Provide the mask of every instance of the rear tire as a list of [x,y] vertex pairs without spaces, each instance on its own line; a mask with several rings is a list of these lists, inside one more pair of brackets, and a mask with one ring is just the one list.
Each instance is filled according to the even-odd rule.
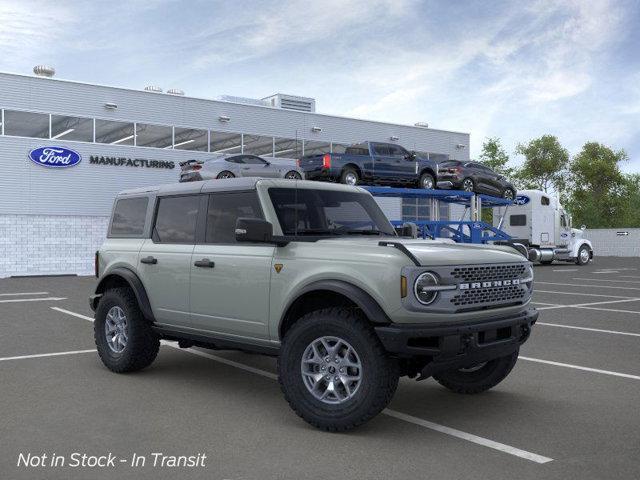
[[[115,288],[105,292],[100,301],[96,310],[94,325],[94,338],[98,353],[105,366],[112,371],[118,373],[137,371],[150,365],[157,356],[160,344],[159,338],[152,329],[150,324],[144,317],[139,307],[135,296],[130,288]],[[124,314],[124,327],[116,330],[113,319],[119,316],[121,320]],[[113,333],[108,335],[107,330],[114,328]],[[118,342],[118,334],[123,338],[122,342]]]
[[231,172],[227,171],[223,171],[219,173],[216,178],[219,179],[224,179],[235,178],[235,175]]
[[433,175],[429,173],[423,173],[420,178],[419,183],[419,188],[424,189],[435,189],[436,183]]
[[350,167],[346,167],[342,172],[340,179],[340,183],[353,186],[357,185],[360,181],[359,176],[356,170]]
[[540,261],[540,264],[543,265],[551,265],[553,262],[553,260],[547,260],[545,261]]
[[290,171],[285,174],[284,178],[287,179],[301,180],[302,178],[302,177],[298,172],[294,171]]
[[[398,385],[399,373],[397,362],[388,357],[379,340],[365,319],[350,309],[337,307],[314,311],[300,318],[285,334],[278,360],[278,369],[280,386],[289,405],[305,421],[317,428],[328,431],[346,431],[364,423],[378,414],[388,405]],[[341,340],[331,347],[337,350],[326,349],[319,342],[327,339]],[[348,379],[359,378],[348,387],[342,381],[343,376]],[[355,352],[349,357],[345,352]],[[357,363],[359,368],[349,366]],[[335,384],[331,382],[339,377]]]
[[508,376],[515,364],[517,360],[519,352],[517,351],[512,354],[492,360],[474,367],[449,371],[434,375],[434,379],[439,383],[448,389],[456,393],[465,394],[474,394],[483,392],[492,388],[498,384]]

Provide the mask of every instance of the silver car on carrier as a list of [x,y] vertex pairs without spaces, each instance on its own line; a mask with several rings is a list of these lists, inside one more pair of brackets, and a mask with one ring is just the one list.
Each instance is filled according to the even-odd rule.
[[282,178],[300,180],[305,178],[303,170],[299,168],[294,159],[275,158],[269,157],[267,158],[249,154],[233,154],[231,155],[220,155],[208,160],[189,160],[181,163],[180,182],[184,182],[217,179],[224,179],[242,177],[275,178]]

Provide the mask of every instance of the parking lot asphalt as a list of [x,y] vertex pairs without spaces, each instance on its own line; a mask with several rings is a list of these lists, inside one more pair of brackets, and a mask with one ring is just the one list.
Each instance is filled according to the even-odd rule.
[[[0,467],[1,479],[64,478],[296,479],[337,477],[342,479],[411,478],[574,479],[640,479],[640,409],[640,259],[598,258],[591,265],[558,264],[536,267],[534,304],[540,311],[540,318],[511,375],[493,390],[473,397],[453,394],[430,379],[419,383],[404,377],[388,410],[361,428],[345,434],[324,433],[307,425],[288,408],[275,380],[275,359],[254,355],[196,349],[181,350],[165,344],[153,366],[135,374],[117,375],[106,370],[96,356],[88,298],[96,279],[88,277],[17,278],[0,280]],[[18,467],[19,454],[70,456],[75,452],[97,455],[113,454],[127,462],[116,462],[115,467]],[[153,452],[171,455],[206,455],[205,467],[152,467]],[[132,467],[131,456],[146,456],[146,466]]]

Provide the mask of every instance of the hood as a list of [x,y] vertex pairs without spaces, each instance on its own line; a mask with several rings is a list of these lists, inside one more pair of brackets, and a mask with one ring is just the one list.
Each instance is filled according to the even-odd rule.
[[388,237],[368,237],[352,238],[322,240],[336,244],[346,244],[353,246],[384,248],[377,245],[381,241],[395,242],[403,244],[423,265],[446,265],[520,262],[528,261],[511,247],[506,246],[451,243],[447,241],[412,239],[407,239]]

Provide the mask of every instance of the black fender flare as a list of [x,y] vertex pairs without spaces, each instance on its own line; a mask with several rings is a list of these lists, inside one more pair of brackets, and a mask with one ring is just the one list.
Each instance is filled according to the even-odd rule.
[[355,303],[372,323],[383,324],[388,324],[392,322],[387,315],[374,298],[362,289],[348,282],[340,280],[321,280],[310,283],[297,292],[295,298],[288,303],[280,319],[278,330],[280,331],[284,323],[288,316],[292,306],[305,294],[315,291],[330,291],[342,295]]
[[429,173],[433,177],[435,182],[437,182],[437,176],[434,170],[431,166],[427,165],[421,167],[418,174],[418,181],[424,173]]
[[109,281],[115,277],[122,279],[127,283],[134,293],[140,309],[147,320],[151,322],[155,322],[155,318],[152,311],[149,299],[143,284],[135,272],[125,267],[116,267],[101,279],[95,290],[95,294],[91,299],[91,307],[95,310],[97,306],[99,298],[104,293],[105,288]]

